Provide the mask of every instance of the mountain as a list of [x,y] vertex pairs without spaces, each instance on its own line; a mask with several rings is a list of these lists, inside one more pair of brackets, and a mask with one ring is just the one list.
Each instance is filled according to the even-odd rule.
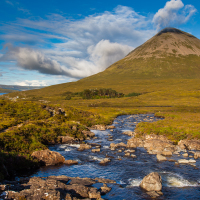
[[131,52],[123,59],[115,63],[108,68],[102,73],[94,77],[96,78],[100,76],[105,77],[109,77],[110,75],[118,77],[118,75],[123,76],[129,78],[139,79],[166,78],[200,78],[200,40],[192,35],[177,29],[173,28],[165,28],[156,35],[140,46]]
[[76,91],[82,91],[83,89],[102,88],[111,88],[116,90],[119,92],[128,93],[132,91],[139,92],[149,92],[161,89],[159,90],[166,89],[166,90],[177,87],[178,88],[186,87],[190,88],[191,86],[198,85],[200,77],[200,40],[194,36],[190,34],[174,28],[165,28],[153,37],[140,46],[135,49],[124,58],[113,64],[102,72],[82,79],[76,82],[67,83],[48,87],[35,91],[27,91],[26,94],[46,96],[60,95],[67,91],[75,92]]

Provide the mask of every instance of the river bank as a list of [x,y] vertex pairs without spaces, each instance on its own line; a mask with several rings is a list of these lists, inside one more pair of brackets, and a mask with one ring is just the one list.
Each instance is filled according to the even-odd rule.
[[[59,176],[61,175],[73,177],[90,178],[107,178],[116,181],[117,184],[107,185],[113,189],[108,193],[101,197],[107,199],[148,199],[149,197],[139,186],[144,176],[154,171],[159,173],[163,181],[163,196],[160,196],[159,199],[198,199],[199,195],[199,171],[200,163],[198,159],[192,164],[178,164],[178,160],[183,159],[189,160],[190,159],[194,159],[194,154],[188,150],[182,150],[177,154],[173,154],[170,156],[166,156],[166,161],[160,162],[157,158],[157,154],[153,154],[142,147],[133,148],[121,147],[111,150],[111,142],[116,144],[125,143],[132,137],[122,133],[130,131],[134,132],[136,126],[140,121],[153,122],[160,119],[151,114],[147,115],[138,115],[120,116],[115,119],[113,123],[114,129],[108,129],[103,131],[93,130],[97,138],[84,141],[89,144],[93,144],[91,149],[81,151],[77,151],[81,144],[65,144],[50,146],[49,149],[58,152],[65,157],[66,160],[75,160],[79,163],[76,165],[63,165],[43,167],[36,173],[32,176],[40,177]],[[99,163],[106,158],[107,158],[111,161],[103,165]],[[91,150],[98,148],[95,146],[100,146],[100,152],[95,152]],[[188,153],[188,157],[184,157],[184,153]]]

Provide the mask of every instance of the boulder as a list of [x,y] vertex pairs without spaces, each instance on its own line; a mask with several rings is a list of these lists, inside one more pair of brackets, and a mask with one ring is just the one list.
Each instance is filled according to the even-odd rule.
[[141,183],[140,182],[140,187],[145,190],[148,191],[161,191],[162,187],[162,180],[160,175],[156,172],[153,172],[144,177]]
[[78,161],[74,160],[66,160],[65,159],[64,164],[69,165],[77,165],[78,163]]
[[142,139],[133,137],[132,138],[128,140],[127,145],[128,148],[132,148],[143,147],[144,143]]
[[87,150],[92,148],[92,146],[87,144],[80,144],[80,147],[77,149],[80,151]]
[[200,150],[200,140],[182,140],[178,142],[178,146],[182,149],[193,150]]
[[45,149],[47,150],[36,151],[31,154],[31,156],[37,159],[43,164],[47,166],[50,165],[55,165],[57,164],[62,163],[66,160],[65,159],[61,154],[57,152],[51,151],[49,149]]
[[166,157],[159,154],[156,155],[158,156],[156,156],[158,161],[167,161],[167,158]]
[[69,136],[58,136],[58,142],[64,144],[66,144],[70,143],[74,141],[74,138]]

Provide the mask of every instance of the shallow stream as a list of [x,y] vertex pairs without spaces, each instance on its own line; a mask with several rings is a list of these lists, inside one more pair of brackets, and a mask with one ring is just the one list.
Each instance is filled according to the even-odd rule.
[[[142,121],[149,122],[157,121],[161,119],[154,117],[154,114],[141,114],[139,115],[126,115],[117,117],[114,121],[113,124],[116,128],[112,130],[101,131],[93,130],[98,139],[87,140],[88,143],[96,143],[101,145],[101,151],[97,153],[92,153],[91,150],[79,151],[77,150],[80,145],[62,145],[50,146],[49,149],[58,152],[64,156],[66,160],[72,159],[77,160],[80,164],[70,166],[64,165],[44,167],[32,176],[38,176],[43,177],[55,175],[64,175],[72,177],[84,177],[95,178],[97,177],[115,180],[118,184],[107,184],[113,188],[109,193],[101,197],[105,199],[120,200],[126,199],[127,200],[132,200],[151,199],[144,191],[140,189],[139,185],[144,176],[152,172],[157,172],[161,175],[163,183],[163,187],[162,191],[164,195],[156,199],[185,200],[191,199],[195,200],[200,199],[200,170],[198,169],[200,166],[200,162],[198,159],[195,167],[187,164],[175,165],[175,163],[167,161],[163,162],[157,162],[156,155],[149,155],[144,148],[137,148],[135,152],[136,158],[128,157],[124,157],[124,152],[119,153],[117,148],[114,152],[109,149],[110,143],[118,143],[122,142],[126,143],[131,137],[121,133],[129,130],[134,131],[136,124]],[[99,165],[99,162],[106,157],[108,157],[112,160],[106,166]],[[185,157],[174,155],[170,159],[182,159]],[[114,141],[108,141],[111,137]]]

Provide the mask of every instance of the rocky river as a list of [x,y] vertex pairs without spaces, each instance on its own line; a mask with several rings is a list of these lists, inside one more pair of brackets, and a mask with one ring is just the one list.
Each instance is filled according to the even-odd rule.
[[[156,117],[152,114],[142,114],[138,115],[126,115],[117,117],[112,124],[116,128],[112,128],[100,131],[101,130],[90,130],[96,134],[93,139],[85,141],[91,148],[79,152],[80,144],[64,144],[49,146],[50,150],[58,152],[65,157],[66,160],[72,160],[77,161],[78,165],[60,165],[43,167],[31,177],[39,177],[60,176],[62,175],[70,177],[91,178],[91,179],[100,178],[113,180],[115,182],[108,182],[106,186],[113,189],[102,196],[103,199],[118,200],[130,200],[151,199],[151,196],[139,187],[142,180],[145,176],[152,172],[158,172],[162,179],[162,194],[155,199],[171,199],[176,200],[200,199],[200,169],[199,171],[200,162],[199,158],[194,161],[194,155],[195,151],[183,150],[177,151],[171,155],[166,155],[164,161],[158,161],[157,154],[149,149],[143,147],[129,148],[125,145],[133,133],[136,126],[139,122],[153,122],[161,119]],[[98,189],[103,186],[103,182],[97,182],[93,185]],[[186,164],[177,163],[181,159],[192,160]],[[117,146],[114,144],[122,144]]]

